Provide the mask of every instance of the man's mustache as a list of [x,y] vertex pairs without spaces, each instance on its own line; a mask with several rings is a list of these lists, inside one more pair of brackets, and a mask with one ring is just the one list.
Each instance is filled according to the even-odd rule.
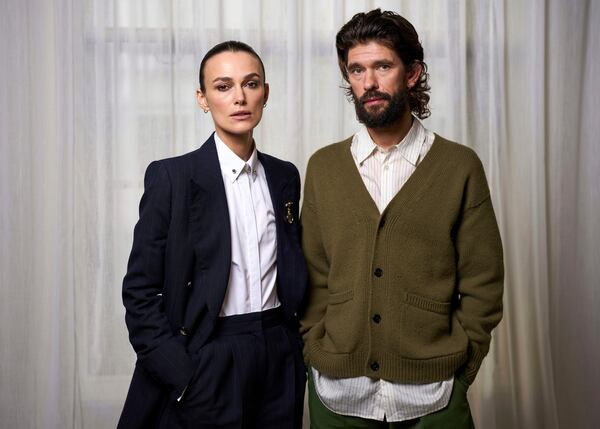
[[366,92],[357,100],[361,103],[364,103],[371,99],[377,98],[386,100],[390,101],[392,98],[389,94],[383,93],[375,90],[371,90]]

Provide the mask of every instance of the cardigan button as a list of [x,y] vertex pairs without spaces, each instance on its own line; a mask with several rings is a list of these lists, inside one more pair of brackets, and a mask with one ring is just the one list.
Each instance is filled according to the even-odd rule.
[[371,363],[370,367],[373,371],[377,371],[379,370],[379,366],[378,362],[375,361]]
[[383,270],[380,268],[376,268],[374,271],[374,275],[377,277],[381,277],[383,274]]
[[378,314],[374,314],[372,317],[373,322],[377,324],[379,324],[381,320],[381,316]]

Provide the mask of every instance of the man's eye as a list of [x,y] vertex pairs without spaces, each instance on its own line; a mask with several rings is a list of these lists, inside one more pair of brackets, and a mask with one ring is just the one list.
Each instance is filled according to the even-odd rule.
[[354,68],[350,69],[350,74],[356,75],[361,73],[362,71],[362,69],[358,68]]
[[252,89],[254,89],[258,87],[258,82],[254,81],[250,81],[245,85],[248,87]]
[[379,69],[382,70],[389,70],[391,68],[390,65],[386,64],[381,64],[380,66],[379,64]]

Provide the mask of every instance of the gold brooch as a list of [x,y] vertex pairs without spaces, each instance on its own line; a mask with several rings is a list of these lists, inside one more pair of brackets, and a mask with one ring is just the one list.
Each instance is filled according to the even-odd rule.
[[292,224],[294,221],[293,213],[292,212],[293,202],[288,202],[284,204],[287,210],[286,215],[286,221],[290,224]]

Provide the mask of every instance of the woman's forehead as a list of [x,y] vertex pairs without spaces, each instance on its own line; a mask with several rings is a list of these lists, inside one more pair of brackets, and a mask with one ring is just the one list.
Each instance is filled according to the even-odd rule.
[[208,82],[220,77],[227,77],[232,78],[239,77],[243,77],[253,73],[263,77],[263,72],[259,60],[252,54],[242,51],[224,51],[208,59],[205,65],[205,75]]

